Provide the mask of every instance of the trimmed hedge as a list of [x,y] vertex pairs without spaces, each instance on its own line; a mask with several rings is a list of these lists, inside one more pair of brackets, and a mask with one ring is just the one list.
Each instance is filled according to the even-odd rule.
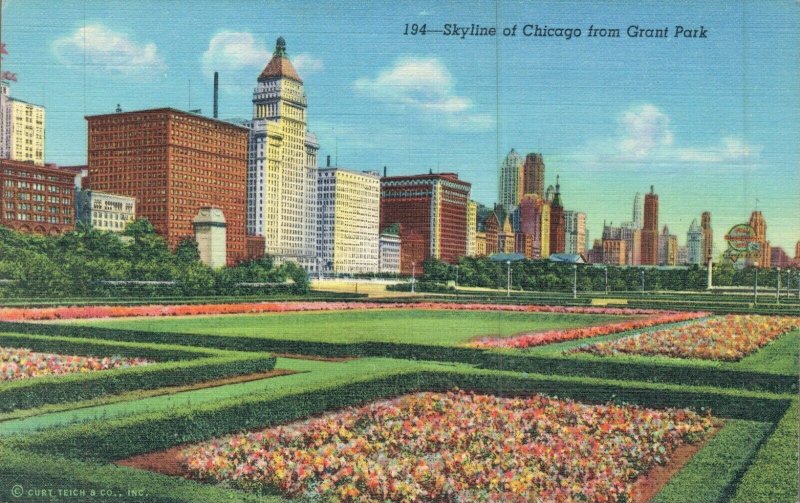
[[144,366],[84,373],[77,373],[18,380],[0,383],[0,412],[32,408],[50,404],[78,401],[140,389],[155,389],[167,386],[177,386],[245,374],[270,371],[275,367],[276,358],[270,354],[236,352],[202,349],[192,350],[178,346],[164,346],[127,343],[111,343],[107,341],[91,341],[59,337],[53,338],[8,334],[0,334],[0,345],[12,345],[41,351],[50,350],[61,353],[76,354],[140,356],[169,360]]
[[794,400],[790,408],[776,426],[772,434],[755,456],[747,471],[742,478],[730,503],[793,503],[798,501],[798,465],[800,459],[800,441],[798,437],[798,424],[800,420],[800,401]]
[[150,343],[179,343],[183,345],[239,351],[257,351],[330,357],[359,357],[374,356],[401,359],[469,363],[486,369],[509,370],[521,372],[582,376],[611,379],[629,379],[638,381],[671,383],[757,390],[779,393],[796,393],[798,389],[798,376],[752,371],[720,368],[698,367],[678,362],[674,365],[615,361],[610,358],[587,359],[501,352],[462,347],[430,346],[412,344],[380,342],[336,343],[245,337],[124,330],[96,327],[0,322],[0,329],[51,335],[78,334],[83,337],[119,341],[134,341]]
[[494,394],[513,395],[529,393],[541,393],[596,403],[619,402],[658,408],[675,407],[710,408],[716,416],[776,422],[788,408],[789,401],[779,396],[704,389],[665,388],[635,383],[572,378],[554,379],[547,376],[522,377],[514,374],[481,371],[468,369],[432,370],[410,371],[376,377],[365,375],[344,375],[330,384],[306,386],[271,394],[250,396],[161,412],[152,412],[103,421],[101,428],[94,422],[73,425],[32,435],[17,436],[7,439],[7,444],[13,447],[78,459],[111,461],[167,448],[187,442],[195,442],[237,431],[270,426],[330,410],[361,403],[388,396],[394,396],[422,390],[443,391],[456,387]]

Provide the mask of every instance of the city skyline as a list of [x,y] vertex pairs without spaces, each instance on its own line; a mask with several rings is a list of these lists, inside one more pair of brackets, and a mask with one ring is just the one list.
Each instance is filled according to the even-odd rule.
[[[800,147],[790,139],[799,135],[800,91],[791,85],[793,62],[775,59],[776,47],[800,47],[798,35],[791,28],[798,19],[798,4],[791,2],[754,6],[744,3],[673,6],[626,4],[601,9],[577,3],[545,3],[533,14],[520,3],[440,5],[423,2],[371,7],[366,13],[355,3],[309,9],[294,1],[275,5],[221,2],[208,9],[174,3],[158,9],[153,2],[58,3],[32,1],[3,3],[3,41],[9,50],[2,67],[18,74],[11,96],[48,108],[46,161],[64,165],[86,163],[85,115],[112,112],[119,102],[125,111],[168,106],[211,113],[212,71],[221,72],[220,118],[251,116],[254,76],[268,60],[276,36],[285,36],[313,107],[307,122],[319,141],[321,155],[358,170],[380,170],[387,164],[390,175],[454,171],[473,184],[473,199],[491,206],[497,194],[496,168],[512,146],[521,154],[543,152],[549,186],[559,173],[567,209],[585,212],[591,236],[601,235],[602,222],[630,220],[630,198],[654,184],[660,197],[660,220],[681,234],[705,210],[713,214],[717,254],[724,246],[723,234],[734,224],[745,222],[755,208],[764,213],[771,243],[790,251],[800,234],[796,220],[800,203],[790,187],[800,187]],[[438,24],[458,21],[500,26],[531,21],[572,26],[646,24],[704,23],[711,30],[708,41],[660,40],[468,39],[402,36],[404,22]],[[608,51],[615,51],[620,65],[609,65]],[[241,8],[253,14],[243,19]]]

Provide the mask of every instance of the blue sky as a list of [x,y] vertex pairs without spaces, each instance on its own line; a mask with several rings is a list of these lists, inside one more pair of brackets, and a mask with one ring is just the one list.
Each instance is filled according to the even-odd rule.
[[[250,117],[254,79],[270,57],[277,35],[285,36],[288,52],[304,80],[309,104],[309,127],[320,137],[320,163],[330,154],[343,166],[358,169],[389,169],[390,174],[453,170],[473,184],[473,198],[487,205],[496,201],[497,166],[509,150],[544,152],[548,185],[560,174],[566,208],[586,212],[591,238],[599,237],[603,221],[629,221],[633,195],[654,185],[662,206],[660,218],[683,243],[689,223],[704,210],[711,210],[718,251],[722,251],[722,237],[731,225],[747,220],[756,203],[766,216],[769,239],[792,254],[800,233],[800,89],[798,78],[800,2],[570,2],[564,1],[508,2],[338,2],[316,7],[311,2],[217,1],[75,1],[3,0],[3,40],[9,50],[2,67],[19,75],[11,95],[47,106],[47,159],[60,165],[85,163],[86,135],[84,115],[112,112],[118,103],[126,110],[166,106],[212,112],[212,71],[221,72],[220,117]],[[516,37],[403,36],[404,24],[417,22],[435,30],[446,23],[518,28]],[[524,37],[521,32],[525,24],[582,29],[579,39]],[[633,39],[625,34],[631,24],[646,28],[670,28],[667,39]],[[673,38],[675,25],[708,29],[708,39]],[[621,38],[588,38],[589,25],[621,29]]]

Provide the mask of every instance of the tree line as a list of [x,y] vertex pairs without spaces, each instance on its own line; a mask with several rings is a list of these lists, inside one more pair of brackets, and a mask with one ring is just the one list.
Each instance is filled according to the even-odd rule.
[[[136,219],[120,234],[95,229],[80,222],[74,231],[56,236],[26,235],[0,226],[0,298],[106,297],[131,295],[140,296],[190,296],[286,293],[300,294],[307,293],[309,284],[307,275],[301,267],[290,262],[276,266],[272,258],[268,256],[215,270],[200,262],[197,244],[192,238],[182,241],[173,253],[146,219]],[[270,283],[262,286],[246,286],[241,283]]]

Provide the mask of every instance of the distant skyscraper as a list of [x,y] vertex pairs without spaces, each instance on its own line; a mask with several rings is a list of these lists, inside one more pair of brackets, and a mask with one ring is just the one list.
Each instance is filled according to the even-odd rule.
[[469,257],[476,256],[476,248],[477,214],[478,203],[471,200],[468,202],[467,213],[467,224],[466,239],[467,239],[465,255]]
[[581,254],[585,252],[586,242],[586,216],[584,213],[575,211],[564,211],[565,245],[564,252],[570,254]]
[[697,223],[696,219],[693,219],[689,227],[687,234],[687,263],[692,264],[703,265],[703,230]]
[[0,85],[0,158],[21,161],[30,161],[39,166],[44,165],[45,136],[45,111],[44,107],[13,98],[8,95],[9,87]]
[[677,265],[684,265],[689,264],[689,253],[688,246],[677,246]]
[[545,165],[541,153],[528,153],[523,168],[523,194],[535,194],[544,197],[544,193]]
[[711,213],[707,211],[702,213],[701,218],[702,242],[702,264],[707,265],[709,259],[713,258],[713,230],[711,226]]
[[641,238],[642,232],[641,228],[636,226],[634,222],[624,222],[620,230],[621,238],[626,241],[626,264],[631,265],[641,265]]
[[545,191],[545,193],[544,197],[547,202],[552,203],[553,199],[554,199],[555,189],[553,185],[549,185]]
[[337,274],[353,274],[379,272],[379,221],[380,199],[380,178],[377,173],[352,171],[336,167],[326,167],[318,170],[319,175],[317,192],[319,196],[318,213],[318,254],[322,271]]
[[771,259],[770,244],[766,237],[767,226],[766,221],[761,211],[753,211],[748,224],[755,230],[756,240],[760,247],[760,258],[748,259],[747,265],[757,265],[763,268],[771,268]]
[[663,229],[658,238],[658,263],[661,265],[677,265],[677,236],[670,234],[667,225],[664,225]]
[[471,184],[459,179],[457,173],[440,173],[402,176],[382,177],[381,182],[380,213],[381,230],[395,223],[400,224],[400,233],[402,244],[402,259],[401,269],[404,274],[412,273],[412,262],[416,264],[416,272],[421,274],[421,263],[428,258],[435,258],[453,264],[466,254],[467,238],[467,219]]
[[560,189],[559,178],[557,175],[557,181],[551,207],[550,236],[550,254],[560,253],[564,253],[565,247],[565,235],[564,212],[563,204],[560,195]]
[[513,148],[499,166],[498,189],[498,201],[507,211],[511,211],[515,208],[519,201],[521,189],[522,175],[522,158]]
[[247,216],[247,233],[265,237],[265,252],[281,260],[295,260],[308,270],[314,270],[316,266],[317,224],[317,152],[319,148],[315,135],[308,133],[306,115],[307,103],[302,80],[288,58],[284,39],[279,36],[272,58],[260,74],[253,95],[253,119],[251,125],[249,158],[247,176],[248,211]]
[[796,244],[795,249],[795,254],[794,258],[796,262],[797,261],[800,262],[800,242],[799,240]]
[[658,200],[658,195],[654,193],[654,189],[651,185],[651,192],[645,195],[644,202],[644,214],[642,234],[642,242],[641,261],[642,265],[658,265],[658,213],[659,209]]
[[634,227],[641,229],[643,225],[642,206],[642,201],[640,193],[637,192],[635,195],[633,205],[633,212],[632,214]]

